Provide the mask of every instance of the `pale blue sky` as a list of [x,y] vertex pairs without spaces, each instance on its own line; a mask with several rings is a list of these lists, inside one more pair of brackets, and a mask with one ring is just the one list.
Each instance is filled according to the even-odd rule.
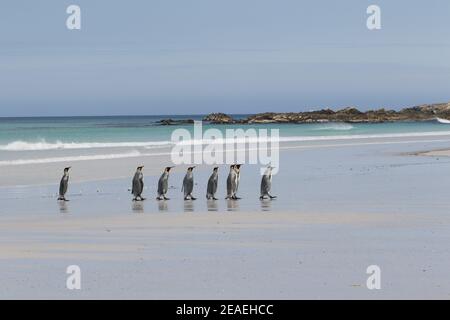
[[[393,0],[327,0],[142,0],[119,1],[97,0],[42,0],[38,1],[2,0],[0,6],[0,116],[100,115],[141,114],[181,114],[217,112],[250,113],[265,111],[298,111],[326,107],[357,106],[362,109],[384,107],[396,108],[430,102],[450,101],[450,0],[413,1]],[[65,26],[66,6],[77,3],[82,9],[82,31],[68,31]],[[382,31],[369,31],[366,27],[366,7],[376,3],[382,8]]]

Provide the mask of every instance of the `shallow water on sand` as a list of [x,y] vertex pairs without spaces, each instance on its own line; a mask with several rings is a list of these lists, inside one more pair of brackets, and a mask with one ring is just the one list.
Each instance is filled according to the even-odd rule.
[[[450,292],[448,277],[450,215],[449,184],[450,158],[405,155],[401,153],[450,147],[448,137],[439,142],[383,141],[368,145],[315,145],[310,148],[281,150],[280,172],[273,179],[273,192],[279,199],[272,201],[259,202],[259,166],[243,166],[239,193],[241,201],[224,201],[226,168],[220,167],[219,201],[210,203],[204,198],[205,187],[211,168],[199,166],[195,171],[197,201],[183,201],[181,191],[182,171],[174,172],[170,178],[169,201],[155,201],[157,176],[146,175],[145,202],[132,202],[129,190],[132,178],[72,183],[67,196],[71,201],[63,203],[56,201],[57,184],[42,186],[0,188],[0,281],[2,285],[0,298],[76,298],[241,299],[316,299],[320,298],[339,299],[352,298],[367,299],[430,298],[448,299]],[[66,290],[67,265],[79,264],[83,275],[82,290]],[[367,267],[374,264],[382,268],[382,290],[366,289]],[[72,175],[76,181],[77,170]]]
[[238,194],[243,199],[236,201],[225,200],[225,186],[228,169],[224,166],[220,166],[218,201],[207,201],[205,197],[206,184],[211,168],[207,166],[199,166],[194,173],[195,183],[194,194],[198,199],[194,201],[182,201],[181,185],[184,173],[178,172],[171,174],[170,180],[169,201],[155,201],[158,176],[145,176],[144,202],[133,202],[130,192],[131,178],[108,180],[71,184],[67,197],[71,201],[63,203],[56,201],[57,184],[42,186],[16,187],[0,187],[0,216],[31,214],[53,215],[58,214],[89,215],[140,214],[198,212],[256,212],[298,211],[300,212],[409,213],[427,214],[431,210],[436,214],[446,214],[450,205],[448,198],[449,181],[445,178],[450,171],[450,159],[407,155],[401,153],[448,147],[450,142],[414,142],[402,141],[405,143],[325,147],[282,150],[279,173],[273,177],[272,193],[279,197],[275,200],[259,201],[259,188],[260,184],[259,165],[243,165],[242,170],[240,188]]

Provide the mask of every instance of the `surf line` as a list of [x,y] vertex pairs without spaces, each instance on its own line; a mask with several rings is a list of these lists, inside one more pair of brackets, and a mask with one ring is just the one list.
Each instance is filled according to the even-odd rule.
[[450,139],[435,139],[433,140],[417,140],[395,141],[384,141],[372,142],[346,143],[326,144],[322,144],[303,146],[305,145],[287,146],[282,146],[279,148],[280,150],[297,149],[315,149],[335,147],[351,147],[355,146],[378,145],[400,144],[421,143],[431,143],[450,142]]

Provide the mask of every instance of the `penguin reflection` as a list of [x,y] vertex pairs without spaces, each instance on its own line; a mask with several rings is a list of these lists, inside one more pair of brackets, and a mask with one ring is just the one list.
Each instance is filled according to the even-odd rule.
[[144,202],[140,201],[133,201],[132,204],[132,211],[136,213],[144,213]]
[[168,202],[164,200],[160,201],[158,201],[158,210],[161,212],[168,212],[169,208],[168,210]]
[[260,202],[261,206],[261,210],[264,211],[271,211],[272,207],[272,201],[269,199],[262,199]]
[[218,208],[217,201],[210,199],[211,200],[207,200],[207,210],[210,211],[218,211]]
[[235,211],[239,209],[239,203],[238,201],[234,201],[234,199],[228,199],[227,202],[227,210],[230,211]]
[[61,201],[57,204],[59,204],[59,209],[60,213],[70,213],[68,205],[66,201]]
[[184,201],[184,212],[194,212],[194,201]]

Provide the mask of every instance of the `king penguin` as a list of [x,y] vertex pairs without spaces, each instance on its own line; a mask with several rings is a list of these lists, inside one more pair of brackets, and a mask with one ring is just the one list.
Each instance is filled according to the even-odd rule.
[[235,199],[236,184],[236,180],[237,176],[236,174],[235,165],[230,165],[230,170],[229,174],[227,178],[227,195],[225,199]]
[[142,197],[142,195],[144,187],[143,175],[142,170],[144,166],[138,166],[134,176],[132,180],[132,193],[134,197],[133,201],[142,201],[146,199]]
[[190,200],[188,199],[195,200],[196,200],[196,198],[192,196],[192,195],[194,184],[193,170],[195,167],[194,165],[193,167],[189,167],[187,170],[187,172],[183,180],[182,193],[184,190],[184,200]]
[[277,197],[270,194],[272,182],[272,172],[273,166],[269,165],[266,170],[263,176],[262,176],[260,192],[261,194],[260,199],[262,200],[267,198],[265,197],[269,197],[271,199],[273,199]]
[[218,200],[215,196],[216,191],[217,193],[218,179],[218,167],[214,167],[213,172],[210,177],[208,181],[207,187],[207,191],[206,198],[209,200],[213,199],[214,200]]
[[59,193],[59,195],[58,200],[67,201],[68,201],[65,197],[65,195],[68,189],[69,177],[69,171],[71,167],[68,167],[64,168],[64,173],[62,178],[60,182]]
[[160,200],[168,200],[170,199],[166,197],[166,195],[168,191],[168,182],[169,174],[170,170],[174,167],[166,167],[158,182],[157,198],[155,199]]
[[238,197],[237,198],[238,187],[239,189],[240,177],[240,167],[243,165],[241,164],[237,164],[235,165],[236,177],[236,185],[234,193],[234,199],[242,199]]

